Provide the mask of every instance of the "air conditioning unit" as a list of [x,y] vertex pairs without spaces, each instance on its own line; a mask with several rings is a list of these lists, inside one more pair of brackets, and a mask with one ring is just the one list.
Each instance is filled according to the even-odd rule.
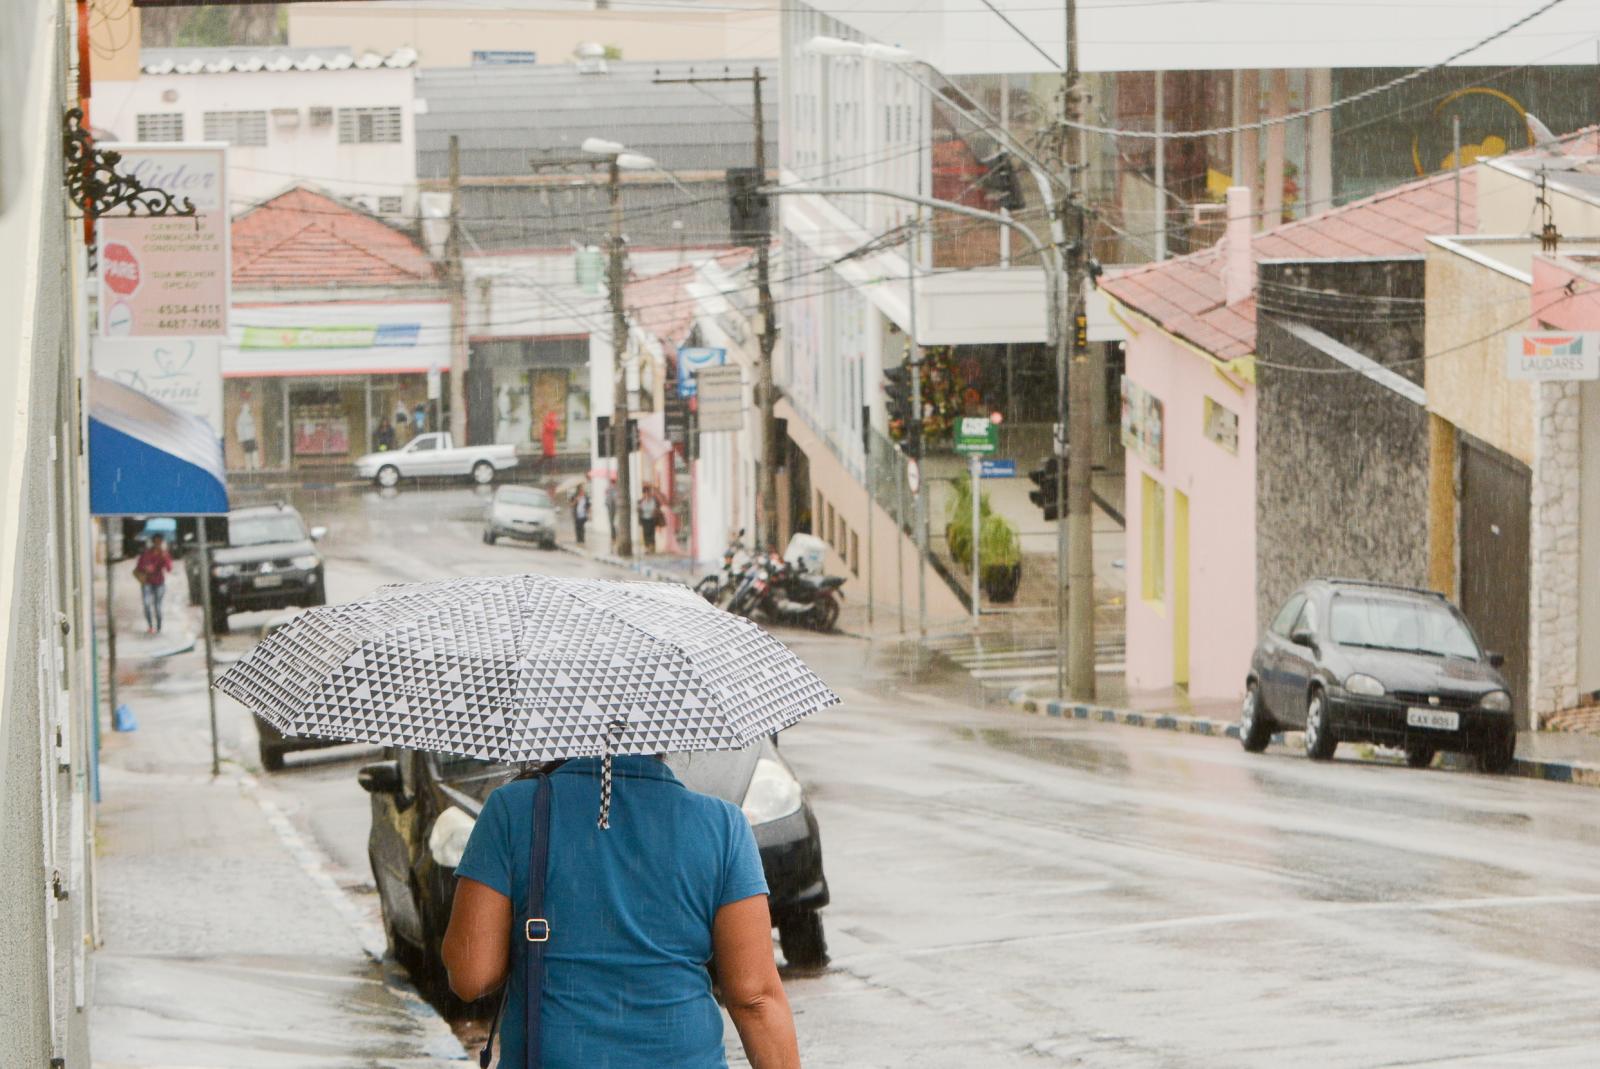
[[299,109],[294,107],[271,108],[271,116],[275,127],[282,129],[292,129],[299,127],[301,117]]
[[378,207],[378,213],[387,216],[398,216],[403,210],[403,197],[392,196],[380,196],[377,201]]
[[308,109],[310,126],[314,128],[321,128],[332,127],[334,120],[334,109],[330,106],[313,106]]
[[360,209],[373,214],[378,214],[378,197],[368,194],[350,194],[342,198],[345,202]]

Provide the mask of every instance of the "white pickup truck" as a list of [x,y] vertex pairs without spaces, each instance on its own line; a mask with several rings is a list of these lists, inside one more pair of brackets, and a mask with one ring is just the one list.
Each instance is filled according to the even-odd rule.
[[393,487],[403,478],[468,476],[481,485],[492,483],[497,472],[515,467],[518,462],[514,444],[455,447],[450,432],[420,434],[398,449],[365,454],[354,463],[359,478],[373,480],[381,487]]

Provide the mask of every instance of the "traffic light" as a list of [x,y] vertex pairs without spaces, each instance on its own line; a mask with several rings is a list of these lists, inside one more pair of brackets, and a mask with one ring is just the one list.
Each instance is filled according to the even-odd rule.
[[980,181],[992,206],[1012,212],[1020,211],[1026,207],[1026,200],[1014,160],[1002,150],[979,161],[987,170]]
[[1056,521],[1060,514],[1060,504],[1057,494],[1057,478],[1061,460],[1051,456],[1039,467],[1029,472],[1029,476],[1037,488],[1029,493],[1030,501],[1043,510],[1045,521]]
[[771,227],[769,199],[758,191],[766,179],[757,168],[750,167],[727,168],[725,181],[729,199],[730,230],[735,242],[743,244],[759,243],[768,239]]
[[920,457],[923,427],[922,420],[913,417],[912,392],[912,375],[917,373],[918,369],[908,362],[884,370],[884,390],[889,436],[907,456]]

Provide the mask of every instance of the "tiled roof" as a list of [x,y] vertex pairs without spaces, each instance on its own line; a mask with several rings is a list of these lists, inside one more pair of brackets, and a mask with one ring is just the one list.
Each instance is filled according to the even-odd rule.
[[371,286],[428,284],[435,280],[435,267],[418,243],[381,220],[325,194],[303,187],[295,187],[235,218],[232,224],[233,282],[238,287]]
[[[667,350],[674,351],[686,341],[693,327],[696,314],[696,300],[687,288],[698,274],[700,266],[697,262],[627,282],[625,286],[626,304],[636,324],[658,339]],[[736,270],[745,264],[754,254],[748,249],[730,249],[713,257],[726,270]]]
[[303,71],[394,68],[408,68],[416,65],[418,54],[413,48],[402,48],[383,54],[369,51],[357,56],[351,49],[343,47],[307,48],[231,47],[227,48],[146,48],[139,53],[142,73],[154,75],[177,74],[199,74]]
[[[1428,236],[1455,232],[1454,174],[1446,174],[1417,181],[1253,236],[1252,251],[1255,260],[1403,256],[1423,253]],[[1170,261],[1144,266],[1101,279],[1100,286],[1118,301],[1156,322],[1165,330],[1224,360],[1251,354],[1257,338],[1254,296],[1229,306],[1225,302],[1223,245],[1219,245]],[[1461,227],[1466,232],[1476,231],[1476,168],[1462,170]]]

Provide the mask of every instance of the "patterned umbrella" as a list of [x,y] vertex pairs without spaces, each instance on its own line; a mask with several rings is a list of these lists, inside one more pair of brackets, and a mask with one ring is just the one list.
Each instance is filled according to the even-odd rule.
[[272,634],[218,679],[216,685],[284,733],[391,745],[512,763],[595,755],[611,755],[740,748],[839,700],[790,650],[750,622],[713,607],[686,587],[669,584],[516,575],[388,586],[363,600],[309,610]]

